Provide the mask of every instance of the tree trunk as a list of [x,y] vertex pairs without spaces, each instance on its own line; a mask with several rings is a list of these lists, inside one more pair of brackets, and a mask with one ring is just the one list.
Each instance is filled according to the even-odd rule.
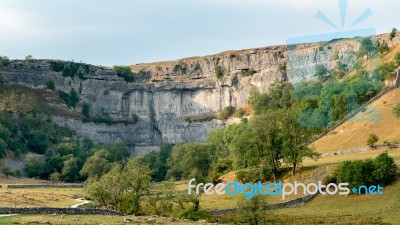
[[297,163],[293,163],[292,173],[293,177],[296,173],[296,169]]

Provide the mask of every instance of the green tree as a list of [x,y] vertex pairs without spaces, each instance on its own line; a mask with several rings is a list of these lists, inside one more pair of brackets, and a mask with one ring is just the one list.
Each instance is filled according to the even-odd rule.
[[391,35],[389,35],[391,40],[396,36],[397,30],[396,28],[393,28],[390,34]]
[[380,183],[385,185],[388,184],[396,179],[397,171],[397,167],[393,157],[390,157],[387,152],[380,154],[376,159],[375,157],[374,162],[375,170],[372,175],[373,175],[376,181]]
[[297,166],[302,163],[304,157],[308,157],[314,159],[318,158],[319,154],[314,150],[310,148],[306,145],[311,138],[312,133],[307,128],[301,127],[297,120],[297,116],[292,112],[288,112],[282,120],[283,131],[283,155],[285,162],[292,164],[292,175],[295,175]]
[[130,192],[125,193],[124,206],[126,212],[131,213],[138,215],[141,209],[140,202],[140,198],[144,195],[146,190],[149,189],[151,181],[151,171],[146,161],[143,157],[138,157],[128,161],[123,171],[123,175],[127,178],[128,185]]
[[191,172],[196,168],[203,177],[207,177],[209,170],[215,154],[212,150],[209,145],[202,143],[188,143],[186,144],[179,144],[174,146],[171,156],[168,162],[169,169],[167,173],[167,178],[186,179],[190,179]]
[[377,48],[373,41],[371,37],[366,37],[361,40],[361,43],[360,54],[368,54],[366,55],[370,57],[372,56],[376,53],[377,49]]
[[374,148],[376,143],[380,140],[379,139],[377,135],[375,134],[369,134],[368,140],[367,141],[367,145],[372,148]]
[[263,224],[263,223],[268,212],[268,206],[264,196],[260,195],[255,195],[249,200],[244,199],[238,203],[239,211],[239,215],[247,222],[251,225],[254,225]]
[[171,154],[173,147],[173,145],[169,144],[162,144],[160,147],[160,151],[157,152],[153,151],[146,155],[144,157],[148,163],[150,168],[153,172],[152,177],[154,181],[159,182],[165,180],[168,169],[168,165],[167,161],[169,158]]
[[107,159],[109,158],[111,153],[104,149],[101,150],[96,152],[95,153],[95,154],[87,159],[84,164],[81,170],[80,169],[80,174],[83,176],[97,180],[111,169],[112,165]]
[[63,164],[64,164],[61,173],[61,178],[63,181],[70,182],[74,182],[79,180],[80,178],[79,172],[80,170],[78,163],[78,159],[77,159],[74,157],[70,157],[69,159],[65,160]]
[[60,173],[56,171],[56,172],[51,173],[49,177],[49,180],[51,180],[53,184],[56,183],[58,183],[59,182],[61,178],[61,174]]
[[136,74],[132,72],[131,67],[129,66],[113,66],[114,71],[116,71],[117,75],[118,76],[122,78],[127,82],[134,82],[136,78]]
[[317,64],[315,68],[315,72],[314,76],[318,77],[318,78],[321,82],[325,81],[325,77],[328,75],[328,71],[326,67],[324,65],[320,64]]

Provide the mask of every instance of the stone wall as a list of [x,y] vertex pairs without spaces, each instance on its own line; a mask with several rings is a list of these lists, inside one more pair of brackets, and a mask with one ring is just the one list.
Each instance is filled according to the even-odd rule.
[[[270,210],[283,208],[288,207],[300,206],[311,200],[318,195],[318,193],[316,194],[308,195],[291,200],[282,203],[272,204],[267,205],[267,209]],[[232,209],[216,210],[209,211],[210,214],[233,214],[237,212],[239,210],[236,208]]]
[[10,184],[6,186],[8,187],[6,188],[13,189],[31,188],[83,188],[84,186],[84,184],[20,184]]
[[21,208],[16,208],[2,207],[4,208],[0,208],[0,214],[33,214],[52,214],[63,215],[61,214],[70,215],[106,215],[116,216],[120,216],[124,215],[120,213],[115,211],[103,209],[75,208]]

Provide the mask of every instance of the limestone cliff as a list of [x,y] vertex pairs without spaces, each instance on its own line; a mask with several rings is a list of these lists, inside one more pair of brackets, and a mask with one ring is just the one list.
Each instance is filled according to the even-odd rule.
[[[55,86],[58,91],[68,92],[73,88],[81,94],[76,112],[80,112],[81,103],[89,103],[91,107],[90,115],[110,115],[117,123],[112,125],[89,123],[84,123],[78,118],[53,115],[53,121],[61,125],[67,125],[74,129],[80,138],[87,137],[98,143],[114,143],[118,141],[123,141],[131,148],[133,154],[144,154],[159,147],[160,142],[181,143],[197,141],[203,141],[210,130],[224,126],[223,122],[213,119],[213,115],[228,106],[239,108],[246,104],[251,87],[256,87],[263,92],[267,91],[270,84],[277,80],[295,83],[316,79],[315,75],[315,65],[324,64],[330,69],[335,68],[339,61],[351,66],[355,60],[354,56],[360,46],[358,39],[346,39],[323,43],[304,44],[293,47],[277,46],[237,51],[229,51],[209,56],[189,58],[173,61],[133,65],[132,70],[137,76],[136,82],[128,83],[123,79],[117,76],[116,72],[110,68],[82,64],[86,72],[74,77],[63,76],[61,72],[56,72],[50,65],[51,60],[36,60],[32,61],[12,60],[9,65],[0,68],[0,73],[6,84],[17,84],[37,89],[46,88],[46,83],[50,80],[55,80]],[[137,123],[126,123],[136,114],[139,119]],[[393,41],[386,40],[391,44],[400,42],[397,36]],[[65,106],[59,105],[64,110],[72,110]],[[223,76],[218,80],[216,73]]]

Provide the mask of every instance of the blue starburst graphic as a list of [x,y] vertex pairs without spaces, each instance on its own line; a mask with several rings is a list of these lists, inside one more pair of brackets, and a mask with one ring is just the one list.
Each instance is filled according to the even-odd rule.
[[357,188],[353,188],[352,191],[353,193],[357,193],[358,192]]
[[[341,19],[341,28],[343,29],[345,28],[347,13],[348,4],[348,0],[339,0],[340,13]],[[332,27],[339,30],[339,26],[338,26],[324,13],[320,10],[318,10],[315,16],[317,19]],[[368,7],[353,23],[348,27],[351,28],[363,21],[367,19],[373,15],[372,10]]]

